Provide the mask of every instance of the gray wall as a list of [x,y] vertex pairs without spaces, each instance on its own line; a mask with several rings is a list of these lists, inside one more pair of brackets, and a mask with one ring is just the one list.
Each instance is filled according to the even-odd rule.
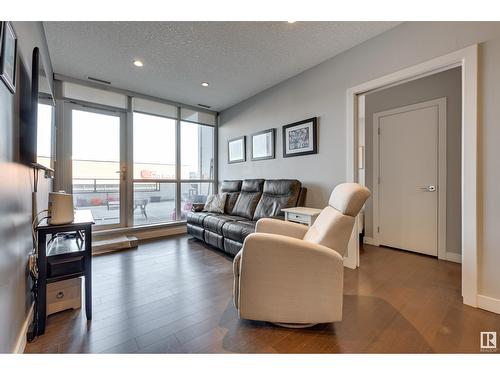
[[[219,179],[254,177],[278,178],[284,177],[301,179],[309,189],[307,205],[315,207],[325,207],[331,189],[346,179],[346,89],[358,84],[460,49],[475,43],[480,43],[479,104],[480,125],[479,142],[479,216],[478,230],[480,243],[479,254],[479,293],[500,300],[500,274],[498,270],[500,255],[498,248],[500,241],[500,211],[498,207],[498,187],[500,183],[500,168],[497,153],[500,130],[498,123],[500,116],[500,92],[497,87],[500,80],[500,22],[410,22],[401,25],[294,77],[222,112],[220,118],[219,141]],[[282,159],[281,130],[277,134],[277,158],[273,160],[227,165],[227,140],[231,138],[305,119],[312,116],[319,116],[319,155]]]
[[[42,24],[38,22],[14,22],[14,27],[18,37],[18,50],[17,89],[15,95],[11,94],[1,81],[0,84],[0,244],[0,352],[11,352],[14,348],[17,339],[31,303],[27,270],[27,256],[32,248],[31,233],[31,210],[32,170],[16,162],[19,158],[19,146],[18,137],[20,102],[21,95],[30,95],[31,69],[31,59],[33,47],[38,46],[41,50],[42,57],[52,77],[52,69]],[[45,179],[40,172],[38,210],[44,209],[47,204],[47,193],[51,186],[51,181]]]
[[[453,69],[383,90],[372,93],[365,96],[365,170],[366,186],[372,190],[373,184],[373,115],[378,112],[426,101],[446,97],[447,99],[447,137],[446,141],[447,151],[447,222],[446,229],[447,251],[461,254],[461,115],[462,111],[461,100],[461,67]],[[373,237],[373,222],[372,199],[370,199],[365,208],[365,232],[367,237]]]

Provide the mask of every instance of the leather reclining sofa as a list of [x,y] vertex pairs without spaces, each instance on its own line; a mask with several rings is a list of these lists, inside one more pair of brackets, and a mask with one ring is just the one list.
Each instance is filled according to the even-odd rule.
[[305,201],[306,190],[298,180],[277,179],[275,180],[253,179],[227,180],[222,182],[221,191],[227,195],[223,214],[201,211],[203,207],[197,207],[195,212],[190,212],[187,217],[187,232],[194,237],[211,245],[233,256],[237,254],[243,245],[244,240],[249,234],[254,233],[257,220],[270,217],[275,218],[284,218],[281,209],[290,207],[303,206]]

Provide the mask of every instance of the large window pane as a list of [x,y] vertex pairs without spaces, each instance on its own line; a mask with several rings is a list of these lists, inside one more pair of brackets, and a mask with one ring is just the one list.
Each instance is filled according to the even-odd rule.
[[75,209],[90,209],[97,224],[116,224],[120,222],[119,177],[120,143],[120,116],[77,110],[72,110],[72,158],[73,196]]
[[161,183],[152,181],[150,182],[134,182],[133,199],[132,208],[133,206],[133,213],[134,225],[143,225],[157,223],[171,222],[176,220],[175,201],[176,183]]
[[202,183],[181,183],[181,220],[185,220],[188,212],[190,212],[192,207],[192,203],[205,203],[208,195],[213,194],[213,184],[204,182]]
[[133,120],[133,152],[134,166],[133,179],[176,179],[176,121],[167,118],[139,113],[134,113]]
[[181,179],[205,179],[210,180],[214,178],[214,128],[210,126],[206,126],[187,122],[181,122]]

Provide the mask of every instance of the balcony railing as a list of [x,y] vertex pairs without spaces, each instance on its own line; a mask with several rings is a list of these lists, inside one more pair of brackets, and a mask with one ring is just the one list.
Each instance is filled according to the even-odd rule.
[[[105,179],[107,178],[92,179],[75,178],[73,181],[73,194],[98,193],[118,193],[119,191],[120,182],[119,179]],[[139,188],[134,188],[134,192],[155,192],[160,191],[160,182],[148,182],[146,183],[141,183]]]

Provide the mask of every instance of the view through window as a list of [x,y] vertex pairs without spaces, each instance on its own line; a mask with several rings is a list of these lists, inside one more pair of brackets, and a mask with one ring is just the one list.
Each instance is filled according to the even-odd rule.
[[134,169],[133,174],[134,178],[133,187],[133,215],[134,225],[140,225],[176,221],[176,120],[158,116],[139,113],[135,112],[133,116],[133,149]]
[[118,172],[120,165],[120,116],[80,110],[72,110],[72,162],[73,196],[75,209],[90,209],[97,225],[112,224],[120,224],[120,177]]
[[[124,116],[117,112],[78,107],[71,109],[72,129],[72,185],[75,210],[90,209],[97,225],[119,225],[138,226],[172,222],[185,220],[194,203],[204,203],[208,195],[213,194],[215,181],[214,156],[215,116],[191,110],[180,116],[183,120],[169,117],[176,113],[164,115],[151,114],[137,110],[133,112],[131,134],[121,134],[121,122],[125,123]],[[120,155],[120,150],[126,150],[124,143],[128,139],[131,143],[132,155]],[[120,166],[129,164],[128,179],[121,179]],[[131,191],[131,199],[121,206],[120,196],[128,196],[125,191]]]
[[[176,145],[178,120],[159,116],[135,112],[133,118],[133,157],[134,161],[133,170],[133,215],[134,225],[143,225],[157,223],[166,223],[186,219],[187,214],[191,209],[193,203],[202,203],[206,201],[207,196],[213,192],[214,169],[214,130],[212,126],[189,122],[180,122],[180,145]],[[177,150],[179,146],[181,168],[177,168]],[[179,209],[176,205],[179,198]],[[178,169],[181,175],[177,177]]]

